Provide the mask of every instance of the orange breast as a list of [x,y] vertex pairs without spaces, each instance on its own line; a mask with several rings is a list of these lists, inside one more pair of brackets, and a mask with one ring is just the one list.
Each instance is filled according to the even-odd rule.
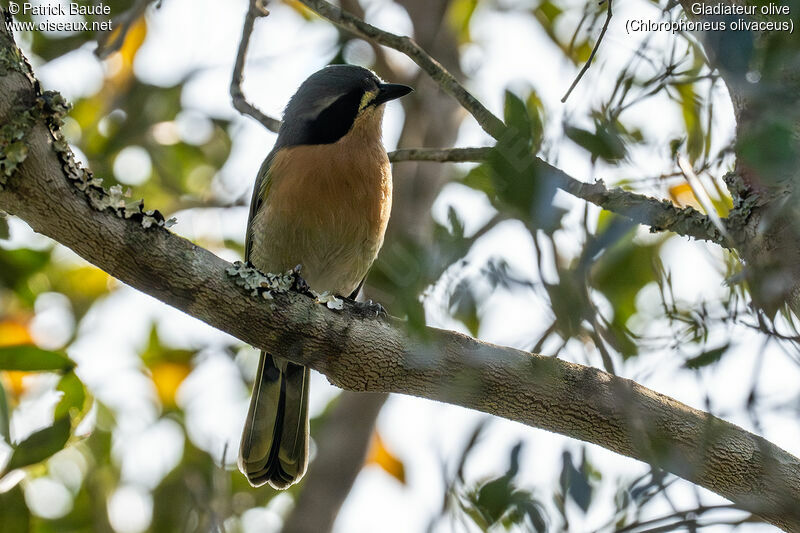
[[390,212],[392,187],[389,161],[380,140],[380,113],[375,112],[373,116],[360,117],[350,132],[336,143],[326,145],[298,146],[279,150],[270,168],[271,182],[267,198],[253,222],[251,262],[263,270],[278,272],[292,268],[298,264],[303,266],[302,275],[313,289],[347,296],[355,289],[366,274],[381,247]]

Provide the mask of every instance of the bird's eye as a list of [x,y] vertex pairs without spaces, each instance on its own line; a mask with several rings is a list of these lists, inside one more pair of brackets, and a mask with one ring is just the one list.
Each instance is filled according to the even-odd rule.
[[378,83],[375,79],[371,78],[366,78],[363,84],[365,93],[366,92],[373,92],[377,90],[378,88]]

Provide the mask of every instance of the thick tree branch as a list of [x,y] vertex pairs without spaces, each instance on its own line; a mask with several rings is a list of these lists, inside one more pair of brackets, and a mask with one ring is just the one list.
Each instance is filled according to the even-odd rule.
[[0,77],[0,129],[24,123],[25,159],[8,175],[0,195],[0,209],[20,217],[38,232],[53,238],[120,280],[254,346],[314,368],[339,387],[353,391],[392,392],[418,396],[471,408],[590,442],[658,466],[716,492],[770,522],[789,531],[800,531],[800,460],[762,438],[733,425],[636,384],[600,370],[479,341],[454,332],[429,327],[419,336],[409,335],[402,321],[365,319],[350,311],[334,312],[297,293],[276,293],[273,300],[250,296],[227,273],[231,264],[160,227],[143,228],[140,220],[123,218],[118,209],[102,206],[75,185],[72,165],[64,160],[64,148],[42,118],[18,122],[20,102],[46,110],[23,66]]

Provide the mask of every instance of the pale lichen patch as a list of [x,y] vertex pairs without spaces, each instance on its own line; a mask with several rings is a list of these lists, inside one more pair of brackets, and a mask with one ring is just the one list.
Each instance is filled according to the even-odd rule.
[[4,46],[0,48],[0,76],[5,76],[9,74],[9,72],[17,72],[23,74],[27,77],[31,78],[32,74],[30,66],[18,47],[14,46]]
[[337,297],[333,294],[328,291],[325,291],[321,293],[318,293],[314,291],[311,291],[315,298],[315,303],[321,304],[325,304],[329,309],[335,310],[339,310],[343,309],[344,305],[343,300]]
[[12,119],[0,128],[0,191],[22,162],[28,157],[28,147],[25,143],[24,139],[37,119],[41,117],[44,103],[38,99],[31,107],[18,106],[14,111]]
[[260,297],[266,299],[273,299],[274,293],[285,293],[298,286],[299,276],[295,270],[290,270],[281,274],[267,273],[263,273],[248,263],[244,263],[240,261],[236,261],[232,266],[227,269],[227,274],[235,279],[235,283],[249,292],[254,297]]
[[85,194],[91,206],[98,211],[104,211],[109,210],[121,218],[138,221],[145,230],[154,226],[168,228],[175,224],[175,219],[166,219],[158,210],[145,210],[143,200],[129,201],[130,193],[124,193],[121,186],[113,186],[107,190],[102,186],[102,179],[94,177],[90,170],[84,169],[74,157],[73,153],[61,132],[62,119],[69,110],[69,106],[60,94],[52,92],[48,104],[50,112],[47,117],[49,126],[54,139],[52,145],[62,164],[62,169],[67,177],[77,189]]

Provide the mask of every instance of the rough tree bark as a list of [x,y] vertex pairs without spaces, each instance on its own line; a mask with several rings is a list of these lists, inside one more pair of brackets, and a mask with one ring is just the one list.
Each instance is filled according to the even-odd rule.
[[735,146],[736,164],[734,171],[725,178],[735,204],[728,218],[728,229],[734,245],[745,262],[745,274],[755,304],[772,316],[786,303],[796,316],[800,316],[800,206],[800,168],[749,164],[746,150],[755,142],[759,143],[758,149],[767,154],[776,148],[769,145],[777,140],[768,136],[772,126],[785,124],[791,128],[791,150],[797,156],[800,136],[800,77],[797,73],[797,55],[800,51],[797,38],[787,31],[732,31],[729,24],[738,18],[753,21],[800,21],[800,5],[797,1],[777,2],[780,6],[789,6],[789,15],[761,15],[760,7],[770,4],[753,0],[717,0],[706,2],[707,6],[736,4],[755,8],[755,16],[693,15],[692,6],[696,0],[679,0],[689,18],[710,22],[726,22],[727,30],[701,33],[701,39],[711,67],[717,69],[729,90],[737,121]]

